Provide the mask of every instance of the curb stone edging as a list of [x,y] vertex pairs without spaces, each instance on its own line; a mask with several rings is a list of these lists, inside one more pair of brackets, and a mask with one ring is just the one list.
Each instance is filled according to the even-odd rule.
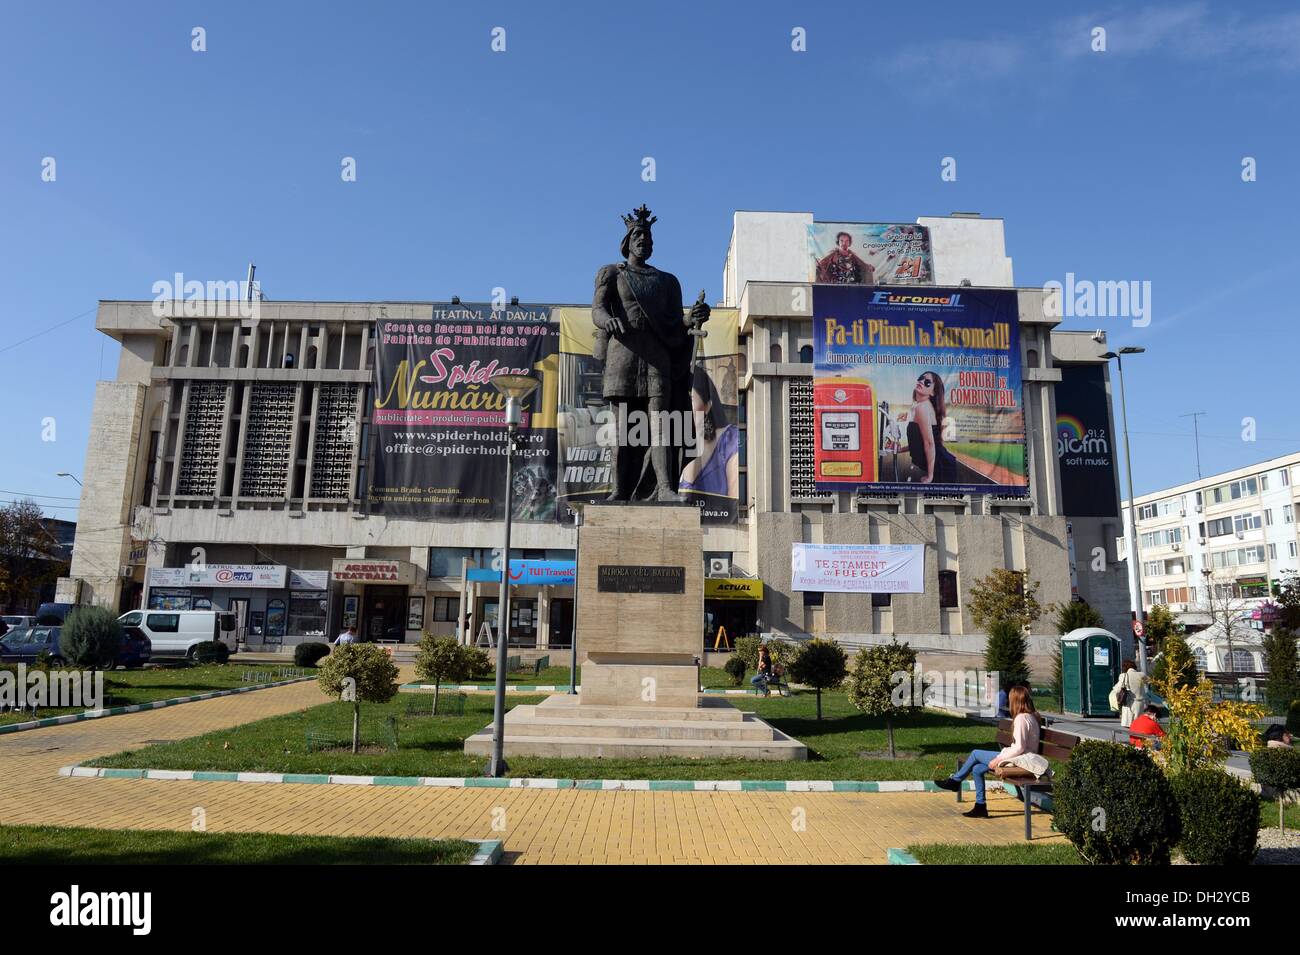
[[917,859],[905,850],[900,848],[889,848],[887,851],[887,864],[892,865],[922,865]]
[[502,840],[467,840],[478,845],[478,850],[466,865],[498,865],[504,853]]
[[[59,776],[82,778],[171,780],[276,784],[304,784],[432,787],[622,791],[879,793],[884,792],[943,792],[930,780],[859,781],[855,780],[638,780],[535,778],[362,776],[355,775],[104,768],[74,765],[61,767]],[[974,789],[969,780],[965,785],[968,792]]]
[[20,723],[0,725],[0,736],[13,733],[150,710],[261,690],[287,686],[317,679],[311,675],[273,683],[255,684],[199,694],[143,703],[112,707],[100,710],[92,710]]

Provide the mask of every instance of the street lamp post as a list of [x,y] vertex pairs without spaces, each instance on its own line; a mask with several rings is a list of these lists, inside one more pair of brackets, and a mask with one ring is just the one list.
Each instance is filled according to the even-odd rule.
[[503,755],[505,711],[505,696],[509,619],[509,570],[513,501],[513,457],[518,428],[522,420],[522,402],[537,387],[538,381],[529,375],[500,374],[490,379],[492,383],[506,399],[505,418],[508,430],[507,438],[504,536],[502,566],[497,619],[498,628],[492,754],[488,769],[488,776],[500,778],[509,770]]
[[585,502],[580,501],[567,503],[574,514],[575,530],[575,568],[573,610],[573,618],[571,628],[571,654],[569,695],[577,695],[577,661],[578,605],[579,600],[578,587],[578,572],[580,556],[580,549],[581,527],[583,523]]
[[1136,520],[1136,504],[1134,495],[1123,370],[1122,365],[1122,356],[1128,354],[1139,354],[1145,352],[1144,347],[1126,346],[1115,352],[1109,351],[1100,356],[1108,360],[1116,359],[1120,384],[1126,475],[1129,506],[1129,550],[1131,591],[1131,604],[1135,621],[1142,625],[1142,634],[1139,638],[1135,633],[1139,668],[1145,673],[1147,669],[1145,618],[1143,604],[1140,548]]
[[74,475],[68,472],[57,472],[55,476],[71,478],[80,486],[84,486],[80,480]]

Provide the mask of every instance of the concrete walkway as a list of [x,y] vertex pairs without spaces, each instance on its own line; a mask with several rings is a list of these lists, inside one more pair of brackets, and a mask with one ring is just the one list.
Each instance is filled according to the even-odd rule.
[[[526,863],[885,863],[887,849],[920,842],[1013,843],[1022,841],[1022,805],[1008,795],[990,794],[991,819],[963,819],[952,795],[944,793],[722,793],[334,786],[72,778],[58,776],[60,767],[153,742],[175,740],[305,708],[327,700],[313,682],[157,710],[31,731],[0,738],[0,818],[6,823],[145,829],[190,829],[197,810],[202,809],[208,831],[255,831],[344,835],[380,835],[504,839],[507,861]],[[1060,841],[1043,818],[1035,823],[1036,842]]]

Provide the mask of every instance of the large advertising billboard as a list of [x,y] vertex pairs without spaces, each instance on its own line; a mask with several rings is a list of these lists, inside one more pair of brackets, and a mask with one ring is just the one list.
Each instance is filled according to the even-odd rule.
[[817,491],[922,491],[940,494],[1028,494],[1028,478],[1016,291],[963,288],[930,288],[907,291],[868,287],[816,285],[813,290],[814,326],[814,371],[815,479]]
[[914,224],[888,223],[840,223],[814,222],[807,227],[810,264],[810,282],[826,284],[868,285],[928,285],[934,282],[929,232],[926,227]]
[[530,374],[541,379],[541,386],[525,401],[514,473],[514,520],[555,521],[556,369],[557,326],[551,321],[551,306],[494,306],[487,304],[434,304],[430,321],[378,321],[371,434],[374,450],[370,499],[392,517],[503,520],[506,442],[505,399],[489,381],[496,373]]
[[[679,492],[701,508],[701,522],[708,525],[735,523],[738,515],[740,458],[744,447],[739,418],[738,310],[715,307],[704,327],[707,335],[697,339],[691,378],[691,418],[673,429],[693,436],[694,452],[688,447],[679,481]],[[573,518],[565,502],[598,502],[606,499],[611,490],[613,451],[620,441],[638,440],[637,422],[620,421],[603,394],[602,363],[593,356],[595,333],[590,307],[554,308],[560,331],[557,484],[559,500],[558,517],[566,523]]]
[[919,544],[904,544],[892,545],[866,544],[862,545],[793,543],[791,559],[792,577],[791,590],[798,591],[857,593],[924,593],[924,546]]
[[1061,380],[1055,385],[1056,412],[1055,435],[1064,514],[1073,517],[1118,517],[1117,476],[1104,367],[1100,365],[1060,365]]

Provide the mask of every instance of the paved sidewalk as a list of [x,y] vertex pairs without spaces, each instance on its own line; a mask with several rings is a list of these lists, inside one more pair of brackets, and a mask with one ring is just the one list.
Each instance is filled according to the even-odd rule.
[[[1010,796],[993,795],[990,820],[965,820],[950,793],[723,793],[334,786],[71,778],[59,777],[58,768],[155,741],[178,739],[308,707],[327,700],[313,682],[157,710],[37,730],[0,738],[0,822],[144,829],[190,829],[197,808],[203,810],[208,830],[355,835],[383,835],[504,839],[507,861],[526,863],[886,863],[886,849],[921,842],[1015,843],[1022,840],[1022,806]],[[1044,817],[1035,824],[1036,841],[1059,841]]]

